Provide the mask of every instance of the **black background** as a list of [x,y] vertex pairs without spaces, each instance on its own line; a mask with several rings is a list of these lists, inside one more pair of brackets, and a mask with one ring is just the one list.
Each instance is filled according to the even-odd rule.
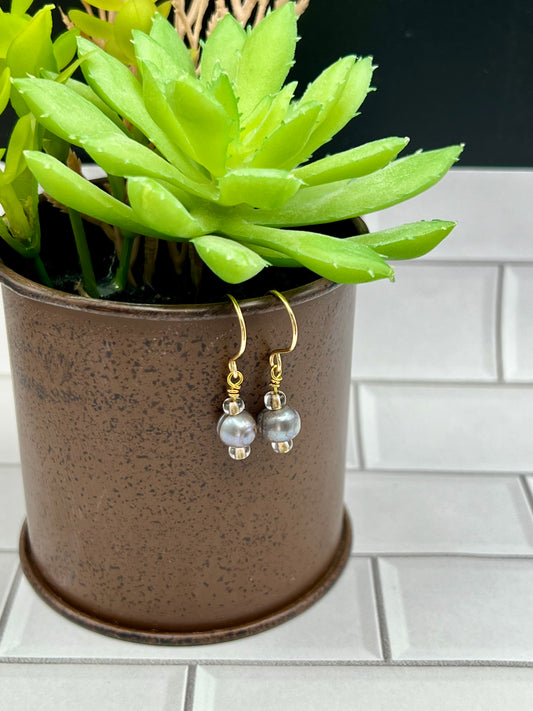
[[[347,54],[372,55],[377,66],[373,83],[377,90],[368,96],[360,115],[330,144],[329,151],[343,149],[387,135],[411,136],[411,149],[429,149],[456,142],[467,143],[460,165],[533,167],[533,3],[529,0],[508,0],[503,3],[490,0],[346,0],[311,0],[310,7],[300,20],[299,31],[302,38],[297,49],[297,64],[292,75],[303,87],[328,64]],[[8,120],[4,116],[1,128],[0,145],[5,145]],[[77,4],[60,0],[64,10]],[[9,0],[0,0],[3,10],[9,7]],[[32,10],[43,4],[35,1]]]

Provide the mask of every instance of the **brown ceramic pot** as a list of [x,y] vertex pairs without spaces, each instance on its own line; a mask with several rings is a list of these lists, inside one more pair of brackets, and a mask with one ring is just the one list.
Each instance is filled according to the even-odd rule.
[[[283,391],[302,417],[302,429],[290,454],[277,454],[258,437],[247,460],[233,461],[215,432],[225,394],[227,363],[240,344],[239,324],[230,303],[195,307],[153,307],[104,302],[68,295],[37,285],[2,266],[1,271],[28,517],[21,538],[21,556],[26,577],[45,600],[70,619],[112,636],[160,644],[189,644],[214,642],[252,634],[294,616],[324,594],[338,576],[350,550],[350,527],[342,507],[354,297],[354,288],[320,280],[286,293],[297,319],[301,335],[295,351],[284,357]],[[289,345],[292,331],[286,310],[274,296],[241,302],[248,331],[248,346],[239,364],[245,378],[241,394],[251,415],[258,415],[269,381],[268,352]]]

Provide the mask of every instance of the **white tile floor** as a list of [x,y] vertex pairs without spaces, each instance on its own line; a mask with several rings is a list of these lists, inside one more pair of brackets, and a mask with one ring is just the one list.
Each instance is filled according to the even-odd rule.
[[185,648],[148,647],[105,638],[66,621],[41,602],[18,570],[18,532],[24,515],[7,353],[0,328],[0,711],[72,711],[246,711],[531,711],[533,703],[533,376],[532,364],[533,248],[529,210],[533,171],[491,171],[456,169],[435,189],[411,202],[368,218],[372,228],[422,218],[456,219],[461,223],[449,241],[420,263],[398,265],[396,286],[371,284],[358,289],[346,498],[355,529],[352,557],[340,580],[322,600],[298,618],[258,636],[219,645]]

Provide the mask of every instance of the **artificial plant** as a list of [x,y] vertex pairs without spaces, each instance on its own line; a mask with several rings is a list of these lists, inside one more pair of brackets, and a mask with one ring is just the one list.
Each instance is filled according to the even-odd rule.
[[[178,32],[151,0],[90,0],[103,11],[134,2],[144,3],[151,16],[141,29],[131,28],[128,52],[117,41],[117,29],[96,43],[83,36],[92,30],[73,13],[69,38],[77,42],[77,59],[66,70],[47,45],[46,60],[39,68],[12,71],[9,46],[2,84],[5,99],[6,71],[12,75],[12,101],[21,116],[14,132],[1,185],[21,176],[31,188],[31,227],[36,227],[36,182],[69,213],[83,275],[83,291],[96,298],[124,290],[140,235],[145,240],[145,281],[153,278],[158,247],[163,240],[170,245],[168,256],[182,271],[184,258],[189,256],[193,269],[199,257],[223,282],[236,283],[248,280],[270,265],[285,267],[303,266],[332,281],[355,283],[393,276],[393,269],[385,260],[414,258],[428,252],[450,232],[455,223],[440,221],[419,222],[374,233],[341,238],[301,229],[364,215],[411,198],[436,183],[459,157],[461,145],[396,158],[409,139],[388,137],[313,162],[310,158],[356,115],[371,86],[373,59],[347,56],[330,66],[296,99],[296,82],[285,83],[294,60],[297,39],[297,12],[303,6],[286,1],[267,13],[267,2],[231,2],[245,12],[240,18],[219,1],[209,23],[210,33],[197,49],[195,45],[208,3],[191,2],[198,10],[188,17],[183,2],[175,1]],[[120,257],[111,279],[97,284],[84,227],[86,218],[107,228]],[[1,233],[12,247],[38,260],[38,240],[25,232],[18,233],[8,200]],[[109,176],[106,189],[82,178],[69,147],[81,147]],[[86,83],[71,78],[74,70],[79,67]],[[110,16],[97,18],[100,35]],[[243,27],[254,12],[255,27]],[[22,206],[27,198],[15,190]],[[50,7],[36,17],[49,17]],[[25,10],[28,3],[12,1]]]

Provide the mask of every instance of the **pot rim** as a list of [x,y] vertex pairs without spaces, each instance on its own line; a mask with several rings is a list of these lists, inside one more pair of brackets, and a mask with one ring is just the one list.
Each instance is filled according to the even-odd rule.
[[[3,286],[20,295],[48,305],[58,306],[82,312],[124,317],[140,317],[144,316],[164,320],[226,317],[234,312],[232,304],[228,301],[203,304],[159,305],[112,301],[104,299],[95,299],[60,291],[40,284],[20,274],[9,267],[0,259],[0,282]],[[288,298],[293,306],[317,298],[325,292],[337,288],[343,285],[324,278],[319,278],[302,286],[285,291],[284,295]],[[267,312],[284,308],[276,297],[268,293],[263,296],[239,300],[239,304],[244,312]],[[231,285],[228,283],[228,291],[231,292]]]

